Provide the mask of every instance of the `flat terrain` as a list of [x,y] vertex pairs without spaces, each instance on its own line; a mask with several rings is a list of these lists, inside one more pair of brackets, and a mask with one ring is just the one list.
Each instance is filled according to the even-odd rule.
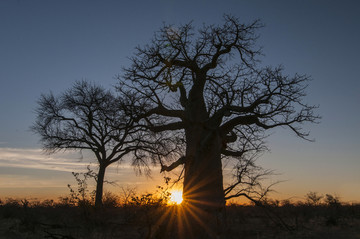
[[[92,206],[87,204],[75,206],[63,204],[57,204],[52,201],[30,203],[26,200],[20,201],[9,199],[0,204],[0,239],[37,239],[41,238],[62,239],[73,239],[152,238],[177,238],[177,229],[168,223],[176,223],[168,218],[177,218],[181,220],[176,214],[176,206],[170,206],[155,204],[107,206],[100,210],[95,210]],[[287,204],[282,206],[268,205],[263,207],[231,205],[227,207],[228,229],[221,238],[252,238],[256,239],[279,238],[302,238],[307,239],[324,238],[331,239],[340,238],[351,239],[360,238],[360,205],[327,205],[313,206],[304,204],[298,205]]]

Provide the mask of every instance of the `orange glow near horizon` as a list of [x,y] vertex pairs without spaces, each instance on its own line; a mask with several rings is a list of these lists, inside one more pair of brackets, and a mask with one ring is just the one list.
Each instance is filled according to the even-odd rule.
[[182,195],[182,191],[180,190],[175,190],[170,192],[171,195],[170,196],[169,204],[176,204],[178,205],[182,203],[183,199]]

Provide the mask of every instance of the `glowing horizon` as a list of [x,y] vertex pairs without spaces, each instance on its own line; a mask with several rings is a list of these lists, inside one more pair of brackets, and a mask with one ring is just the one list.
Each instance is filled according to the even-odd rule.
[[[0,148],[0,184],[1,200],[8,197],[25,198],[30,198],[53,199],[68,194],[67,184],[76,185],[74,178],[70,172],[85,172],[87,165],[91,164],[91,168],[96,170],[97,164],[93,161],[89,161],[92,157],[84,152],[82,156],[77,152],[69,152],[50,155],[44,154],[41,149],[11,148]],[[323,181],[315,181],[316,183],[310,183],[313,179],[310,174],[309,177],[301,180],[289,180],[280,184],[275,187],[276,193],[271,194],[269,198],[302,200],[306,194],[311,191],[317,192],[324,195],[328,193],[339,196],[342,202],[360,202],[360,196],[358,192],[352,189],[358,187],[355,181],[341,184],[341,187],[334,185],[330,185]],[[161,167],[153,167],[151,179],[144,176],[136,176],[133,168],[127,161],[120,164],[110,165],[106,173],[107,180],[116,182],[117,186],[105,185],[108,190],[116,194],[121,191],[120,187],[132,186],[136,188],[136,192],[140,194],[147,192],[152,192],[156,190],[156,186],[163,185],[163,175],[159,173]],[[229,181],[229,176],[231,172],[229,168],[224,168],[224,187]],[[241,199],[235,199],[230,202],[242,202],[247,200]]]

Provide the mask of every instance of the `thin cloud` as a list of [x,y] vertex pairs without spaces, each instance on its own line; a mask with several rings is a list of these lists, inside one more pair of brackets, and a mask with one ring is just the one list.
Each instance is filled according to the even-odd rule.
[[[96,172],[98,163],[91,157],[91,152],[66,152],[49,155],[44,153],[42,149],[10,148],[0,148],[0,175],[0,189],[5,190],[16,189],[21,190],[24,188],[33,188],[32,194],[40,192],[44,188],[64,187],[66,192],[66,184],[77,185],[70,172],[85,172],[88,165]],[[110,182],[115,182],[114,189],[117,192],[121,186],[130,184],[137,187],[139,191],[155,190],[157,185],[163,184],[163,175],[158,173],[161,167],[152,167],[152,177],[148,178],[144,176],[139,177],[135,175],[134,168],[126,158],[123,162],[110,165],[106,173],[106,180]],[[106,185],[106,187],[112,188],[112,185]],[[92,187],[93,181],[89,180]],[[9,191],[9,195],[14,192]],[[18,194],[22,194],[19,190]]]
[[[44,153],[43,149],[5,148],[0,148],[0,167],[14,167],[19,168],[40,169],[61,171],[65,172],[84,171],[89,164],[92,168],[97,167],[97,162],[89,152],[63,152],[49,155]],[[116,164],[109,166],[108,170],[110,174],[115,173],[115,172],[120,173],[124,171],[133,171],[133,167],[127,162],[123,162]]]
[[0,148],[0,167],[13,167],[22,168],[43,169],[61,171],[69,172],[76,171],[81,171],[91,162],[88,160],[79,160],[79,154],[69,153],[62,153],[51,155],[45,155],[41,149],[33,149],[11,148]]

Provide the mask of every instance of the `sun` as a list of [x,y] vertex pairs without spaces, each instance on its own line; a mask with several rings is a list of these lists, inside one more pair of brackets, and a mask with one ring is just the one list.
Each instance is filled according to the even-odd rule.
[[170,192],[171,193],[169,201],[169,204],[178,204],[178,205],[182,203],[183,200],[182,195],[182,191],[178,190],[175,190]]

